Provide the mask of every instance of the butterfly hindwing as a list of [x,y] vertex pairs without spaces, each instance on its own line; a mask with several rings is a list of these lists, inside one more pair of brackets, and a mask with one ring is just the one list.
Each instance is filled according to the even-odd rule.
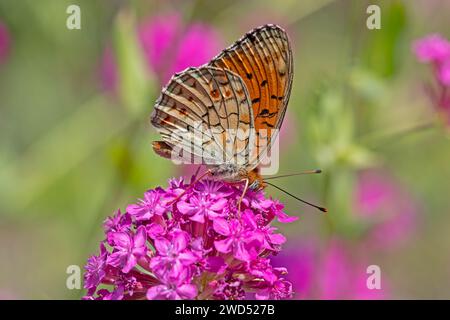
[[[249,144],[252,139],[253,130],[253,112],[247,89],[242,79],[232,71],[208,66],[203,66],[198,68],[190,68],[174,76],[163,90],[155,105],[155,109],[151,117],[151,123],[161,134],[165,143],[157,146],[164,146],[164,154],[167,154],[167,148],[177,147],[183,151],[183,158],[196,157],[196,163],[205,163],[215,165],[232,162],[245,167],[249,160]],[[158,154],[162,155],[161,147]]]

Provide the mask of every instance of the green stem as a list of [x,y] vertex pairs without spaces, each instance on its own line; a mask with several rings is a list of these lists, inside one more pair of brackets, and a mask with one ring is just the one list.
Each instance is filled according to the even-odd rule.
[[420,124],[404,129],[402,129],[385,133],[378,133],[378,132],[365,135],[361,139],[362,143],[367,143],[370,147],[376,149],[387,146],[404,138],[412,135],[417,133],[424,132],[435,127],[435,122],[427,122]]

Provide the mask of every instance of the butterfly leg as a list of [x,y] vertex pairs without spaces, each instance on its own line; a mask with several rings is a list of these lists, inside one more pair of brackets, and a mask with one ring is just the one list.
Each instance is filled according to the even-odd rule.
[[241,204],[249,185],[249,180],[248,178],[246,179],[242,179],[245,180],[245,184],[243,192],[239,199],[238,204],[238,216],[240,216],[241,208]]

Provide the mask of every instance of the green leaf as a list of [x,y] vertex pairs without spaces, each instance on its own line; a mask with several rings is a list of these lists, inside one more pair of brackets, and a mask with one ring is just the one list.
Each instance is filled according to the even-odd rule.
[[388,4],[382,6],[381,10],[382,14],[381,19],[381,30],[367,30],[365,40],[367,44],[363,53],[364,66],[378,75],[382,77],[391,78],[398,70],[401,62],[404,55],[400,50],[406,46],[401,46],[406,26],[406,10],[404,4],[399,1],[393,1]]
[[114,46],[118,68],[120,81],[119,86],[119,91],[121,99],[125,106],[130,112],[140,114],[146,112],[151,97],[154,96],[155,84],[154,78],[146,64],[137,36],[135,18],[129,11],[121,11],[118,15],[115,23],[114,36]]

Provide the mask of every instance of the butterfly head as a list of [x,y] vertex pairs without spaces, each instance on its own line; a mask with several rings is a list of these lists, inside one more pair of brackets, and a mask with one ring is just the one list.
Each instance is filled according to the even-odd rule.
[[258,169],[256,168],[254,169],[246,172],[245,175],[245,179],[248,179],[249,183],[249,189],[254,190],[252,191],[257,191],[265,188],[267,185],[264,180],[260,174]]
[[214,166],[210,167],[210,176],[216,179],[224,180],[233,183],[239,183],[245,180],[248,180],[248,188],[255,191],[260,190],[266,187],[266,184],[256,168],[249,171],[247,169],[237,165],[228,163],[229,164],[223,164],[218,166]]

